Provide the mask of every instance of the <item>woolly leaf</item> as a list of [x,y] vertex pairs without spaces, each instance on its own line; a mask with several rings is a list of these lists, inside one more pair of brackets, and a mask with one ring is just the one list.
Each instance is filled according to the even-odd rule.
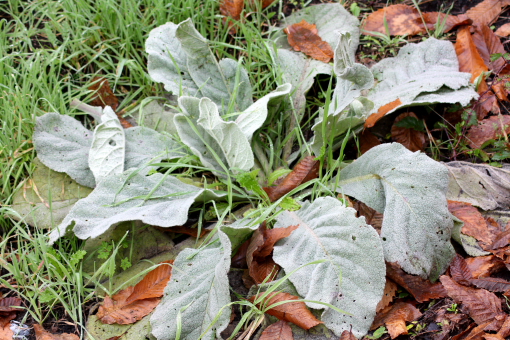
[[176,95],[194,96],[198,98],[207,97],[220,107],[224,113],[234,99],[233,108],[237,111],[242,111],[252,104],[252,88],[246,71],[238,62],[231,59],[224,59],[218,62],[209,47],[209,43],[195,28],[189,18],[177,25],[173,23],[167,23],[152,30],[146,43],[146,51],[148,55],[148,72],[153,80],[164,84],[165,89]]
[[110,174],[118,174],[122,173],[124,169],[125,147],[125,137],[124,130],[116,114],[110,107],[106,107],[103,111],[103,115],[101,117],[102,123],[95,127],[92,143],[89,154],[89,166],[95,178],[97,183],[101,181]]
[[384,215],[381,234],[386,262],[397,262],[406,272],[434,280],[445,271],[455,252],[450,242],[453,225],[453,221],[447,206],[446,193],[448,186],[448,171],[443,165],[420,153],[412,153],[399,143],[379,145],[371,149],[341,171],[341,180],[338,191],[356,198]]
[[213,339],[221,338],[220,333],[228,324],[230,320],[230,308],[225,308],[217,320],[215,319],[221,309],[230,303],[229,287],[227,275],[230,268],[231,245],[229,239],[223,232],[219,231],[219,240],[206,247],[199,249],[186,249],[180,252],[174,263],[172,277],[165,291],[163,298],[151,317],[152,333],[159,340],[170,340],[175,339],[179,326],[181,330],[180,340]]
[[67,227],[74,223],[74,232],[78,238],[85,239],[90,237],[94,238],[106,232],[112,225],[125,221],[140,220],[147,224],[166,227],[181,225],[187,221],[189,208],[201,194],[210,194],[212,193],[192,185],[185,184],[174,177],[157,173],[150,176],[144,176],[133,170],[129,170],[119,175],[112,174],[101,181],[92,193],[87,197],[78,201],[64,220],[50,235],[50,241],[53,242],[65,233]]
[[[287,273],[301,266],[317,260],[327,260],[318,264],[305,266],[291,275],[289,279],[303,298],[331,304],[351,314],[340,314],[332,309],[326,309],[321,318],[327,327],[339,335],[345,330],[351,330],[357,337],[366,334],[374,317],[377,303],[382,298],[385,282],[385,268],[381,242],[376,231],[365,223],[364,218],[356,218],[354,209],[345,207],[336,199],[329,197],[315,199],[314,203],[304,202],[300,210],[293,212],[286,211],[278,216],[275,228],[287,227],[291,225],[299,225],[289,236],[278,242],[274,248],[273,258]],[[317,303],[307,302],[308,307],[322,309],[326,306]]]
[[89,167],[88,158],[89,151],[92,140],[92,132],[86,129],[82,124],[72,117],[51,112],[36,119],[35,131],[33,137],[33,142],[39,158],[43,164],[56,171],[66,173],[79,184],[89,187],[95,187],[95,179]]
[[473,87],[469,83],[471,74],[459,72],[459,64],[452,42],[430,38],[425,41],[417,44],[408,44],[401,49],[396,57],[384,59],[370,69],[379,83],[368,94],[368,99],[374,102],[374,109],[370,112],[375,113],[381,107],[400,98],[401,104],[386,112],[388,114],[399,108],[427,103],[459,103],[463,106],[467,105],[472,99],[478,97]]

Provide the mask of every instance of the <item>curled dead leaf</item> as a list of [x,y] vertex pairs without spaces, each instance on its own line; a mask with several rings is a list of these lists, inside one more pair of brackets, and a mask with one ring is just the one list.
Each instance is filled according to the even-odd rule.
[[387,307],[393,300],[397,291],[397,284],[392,281],[388,278],[386,281],[384,290],[383,295],[376,307],[376,313],[377,313]]
[[374,126],[376,122],[384,116],[389,112],[402,105],[401,99],[397,99],[393,101],[384,105],[379,108],[377,113],[374,113],[369,116],[365,122],[364,125],[365,128],[370,128]]
[[[304,302],[299,301],[297,302],[287,302],[271,308],[266,311],[267,314],[274,316],[281,320],[291,322],[300,327],[307,330],[323,322],[317,319],[309,310]],[[277,293],[271,292],[265,300],[265,301],[257,305],[260,308],[266,308],[283,301],[299,300],[299,297],[286,293]],[[253,302],[265,293],[260,293],[255,296],[252,296],[249,301]]]
[[302,19],[302,22],[291,25],[284,29],[284,31],[288,37],[288,41],[295,51],[300,51],[313,58],[327,63],[333,59],[334,53],[329,43],[321,39],[315,24],[311,24]]
[[413,321],[419,318],[422,314],[415,306],[410,303],[406,302],[397,302],[392,306],[385,311],[381,313],[377,314],[371,327],[371,329],[375,329],[385,324],[392,339],[393,339],[401,335],[409,334],[406,326],[406,322]]
[[405,273],[398,264],[387,262],[387,277],[408,291],[419,303],[447,296],[447,293],[441,283],[433,283],[418,276]]
[[462,233],[473,237],[479,241],[485,244],[492,244],[492,239],[488,229],[487,223],[477,208],[468,203],[455,201],[448,201],[448,208],[451,213],[456,217],[463,221],[464,225],[462,228]]
[[318,177],[319,171],[320,162],[316,160],[313,156],[307,156],[300,161],[294,168],[277,186],[267,187],[263,188],[272,202],[276,201],[300,185]]

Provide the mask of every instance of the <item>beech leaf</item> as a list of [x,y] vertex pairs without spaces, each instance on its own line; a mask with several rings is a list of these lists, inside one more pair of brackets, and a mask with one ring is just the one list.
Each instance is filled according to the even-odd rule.
[[77,335],[68,333],[56,334],[51,333],[47,331],[39,324],[34,324],[33,326],[35,334],[37,340],[79,340],[79,338]]
[[312,156],[307,156],[301,160],[287,176],[276,186],[263,188],[272,202],[276,201],[300,185],[318,177],[319,171],[320,162]]
[[387,263],[387,277],[395,282],[407,291],[420,303],[435,299],[446,297],[447,295],[446,291],[442,285],[438,282],[434,283],[418,276],[405,273],[396,263]]
[[[306,330],[324,322],[318,320],[309,310],[304,302],[300,301],[296,302],[288,302],[271,307],[273,305],[285,301],[299,300],[299,297],[284,292],[278,293],[273,292],[268,294],[266,298],[261,302],[257,304],[259,309],[264,309],[269,308],[264,312],[281,320],[291,322],[300,327]],[[253,302],[260,299],[261,295],[266,294],[263,292],[249,298],[250,301]]]
[[450,265],[450,274],[453,280],[460,284],[468,286],[470,285],[470,281],[473,277],[469,267],[463,257],[458,254],[456,254]]
[[484,0],[475,6],[466,11],[466,15],[476,23],[479,24],[483,24],[487,25],[493,22],[498,17],[502,10],[502,7],[509,4],[505,1],[497,0]]
[[485,63],[479,52],[471,35],[469,25],[460,29],[457,33],[457,39],[455,45],[455,49],[459,62],[459,68],[461,72],[467,72],[472,74],[470,81],[473,83],[477,77],[484,72],[488,71],[488,67]]
[[381,235],[386,262],[397,262],[406,272],[434,280],[445,271],[454,255],[454,250],[450,242],[453,225],[453,220],[447,208],[446,192],[448,184],[448,173],[446,167],[421,153],[413,153],[397,143],[379,145],[371,149],[341,171],[338,192],[354,197],[379,212],[384,213]]
[[114,324],[114,323],[123,325],[135,323],[136,321],[140,320],[145,316],[152,312],[161,299],[157,298],[153,298],[138,300],[129,304],[125,300],[134,292],[134,287],[131,286],[110,297],[106,295],[103,303],[98,310],[97,316],[103,323],[110,324]]
[[272,324],[265,329],[260,336],[259,340],[292,340],[294,339],[291,327],[290,327],[286,321],[281,320]]
[[288,37],[288,41],[295,51],[300,51],[317,60],[327,63],[333,59],[334,55],[333,50],[330,45],[319,36],[316,25],[308,23],[303,19],[301,22],[291,25],[284,29],[284,31]]
[[[381,244],[377,232],[365,223],[363,218],[355,218],[355,210],[344,206],[336,199],[330,197],[316,198],[312,203],[304,202],[298,211],[285,211],[278,216],[275,228],[280,228],[292,225],[298,225],[291,235],[279,241],[274,248],[273,259],[288,273],[311,262],[319,260],[327,260],[318,264],[305,266],[292,274],[289,278],[301,296],[308,300],[318,301],[331,304],[351,314],[341,314],[330,308],[323,313],[321,318],[327,327],[338,335],[350,328],[355,335],[362,336],[368,331],[378,302],[382,297],[385,281],[384,265]],[[324,305],[310,302],[305,303],[312,308],[325,309]]]
[[173,260],[160,263],[158,267],[148,273],[139,283],[135,285],[133,291],[126,300],[126,304],[129,304],[135,301],[140,300],[161,297],[167,284],[171,277]]
[[501,137],[505,136],[510,133],[510,116],[506,115],[499,115],[495,116],[492,116],[482,120],[476,126],[472,126],[467,133],[466,136],[469,146],[473,149],[480,149],[484,143],[490,140],[496,140]]
[[391,128],[391,135],[393,140],[403,145],[411,151],[424,151],[426,140],[426,136],[424,132],[415,130],[411,128],[405,127],[399,127],[397,123],[408,117],[418,118],[413,112],[406,112],[401,114],[395,119],[394,123]]
[[454,201],[448,201],[448,208],[451,213],[456,217],[463,221],[464,225],[462,228],[462,233],[471,236],[485,244],[492,244],[492,238],[489,232],[487,224],[484,218],[477,208],[473,207],[471,204],[462,202]]
[[377,315],[372,326],[373,329],[377,328],[383,324],[385,324],[392,340],[400,335],[409,334],[406,326],[406,322],[412,321],[418,319],[422,314],[417,308],[410,303],[406,302],[397,302],[386,312],[381,313]]
[[495,294],[483,289],[477,289],[460,285],[447,276],[443,275],[440,279],[447,291],[449,296],[453,298],[458,303],[462,303],[467,310],[471,318],[479,325],[486,323],[490,323],[486,326],[485,330],[490,330],[497,331],[503,322],[505,314],[502,312],[500,299]]
[[91,100],[90,105],[95,106],[100,106],[104,109],[107,105],[111,107],[113,111],[116,111],[119,105],[118,99],[113,92],[111,88],[107,79],[105,78],[95,76],[92,80],[92,84],[87,88],[90,90],[96,92],[95,97]]

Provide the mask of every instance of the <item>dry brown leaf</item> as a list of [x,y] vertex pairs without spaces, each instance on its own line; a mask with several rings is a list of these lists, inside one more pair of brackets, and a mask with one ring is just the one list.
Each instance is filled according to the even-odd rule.
[[498,332],[498,334],[502,336],[504,338],[508,337],[510,334],[510,318],[507,314],[507,317],[503,324]]
[[265,329],[259,339],[260,340],[292,340],[294,339],[292,330],[286,321],[281,320],[273,324],[272,324]]
[[497,77],[494,81],[491,87],[495,94],[498,99],[502,101],[508,101],[508,92],[509,94],[508,87],[507,87],[510,80],[509,78],[501,78]]
[[154,298],[158,298],[162,296],[167,285],[171,277],[173,260],[165,261],[160,263],[158,267],[148,273],[139,283],[135,285],[133,291],[130,296],[126,299],[125,303],[129,304],[135,301],[140,300]]
[[371,225],[379,234],[382,228],[383,218],[383,214],[378,212],[375,210],[369,207],[361,201],[356,201],[350,206],[357,211],[357,217],[364,216],[367,224]]
[[484,0],[482,2],[466,11],[466,15],[476,23],[488,25],[495,21],[499,16],[502,11],[502,7],[509,5],[508,0]]
[[497,115],[484,119],[476,126],[471,127],[466,135],[470,147],[474,149],[480,148],[485,142],[493,139],[497,139],[502,136],[506,135],[510,133],[510,115]]
[[473,278],[478,278],[489,277],[493,272],[497,272],[505,268],[503,262],[498,259],[494,255],[490,255],[486,256],[472,257],[465,259]]
[[455,201],[448,201],[448,208],[450,212],[456,217],[463,221],[464,225],[462,228],[462,233],[471,236],[480,241],[486,244],[492,243],[492,239],[488,229],[487,223],[477,208],[468,203]]
[[407,274],[400,268],[398,264],[387,262],[387,277],[405,289],[420,303],[434,299],[442,298],[448,295],[442,284],[438,282],[434,283],[431,282],[418,276]]
[[449,277],[444,275],[439,278],[441,282],[447,291],[449,296],[454,299],[457,303],[461,303],[467,310],[471,318],[479,325],[486,323],[490,323],[483,329],[497,331],[503,323],[506,314],[502,312],[500,299],[495,294],[483,289],[478,289],[464,286],[457,283]]
[[350,331],[344,330],[341,334],[341,335],[339,340],[357,340],[357,339]]
[[381,144],[379,140],[369,129],[365,129],[359,136],[360,140],[360,150],[361,154],[363,154],[369,150],[373,147],[374,147]]
[[169,264],[174,261],[167,261],[150,272],[135,286],[128,287],[112,297],[105,296],[103,305],[99,307],[97,315],[101,322],[108,324],[131,324],[141,319],[152,311],[156,307],[171,276],[171,267]]
[[255,3],[256,2],[261,3],[261,5],[262,9],[263,9],[273,4],[276,0],[249,0],[254,7]]
[[10,322],[5,325],[6,326],[0,327],[0,339],[10,340],[13,339],[14,333],[10,328],[11,325]]
[[400,99],[397,99],[393,101],[382,106],[378,109],[378,112],[370,115],[365,122],[364,125],[365,128],[370,128],[374,126],[376,122],[380,119],[390,111],[403,104],[402,103]]
[[472,84],[478,76],[484,72],[488,71],[488,66],[486,65],[477,48],[472,37],[469,26],[465,26],[457,31],[457,40],[455,44],[455,48],[456,52],[459,62],[459,71],[464,72],[471,73],[472,75],[471,80]]
[[240,247],[238,249],[235,255],[232,257],[231,262],[231,266],[235,268],[246,269],[248,268],[246,258],[247,250],[251,242],[251,238],[242,243]]
[[228,22],[228,25],[230,29],[230,34],[236,34],[236,28],[234,27],[234,23],[227,18],[231,18],[238,22],[241,18],[241,14],[244,7],[244,0],[223,0],[220,4],[220,13],[224,16],[223,21],[224,24]]
[[477,114],[477,119],[481,120],[487,116],[491,112],[499,114],[500,110],[496,95],[490,90],[482,90],[483,87],[487,87],[483,79],[479,87],[478,92],[481,96],[474,102],[473,108]]
[[482,337],[486,340],[505,340],[505,338],[500,335],[496,333],[497,334],[487,334],[487,333]]
[[[267,314],[274,316],[281,320],[291,322],[300,327],[307,330],[323,322],[317,319],[309,310],[304,302],[298,301],[300,302],[289,302],[273,307],[266,311]],[[258,305],[258,308],[266,308],[278,302],[287,301],[298,300],[299,297],[286,293],[275,293],[273,292],[268,295],[264,302]],[[264,293],[260,293],[255,296],[253,296],[248,300],[252,302]]]
[[370,14],[365,21],[362,29],[364,34],[373,35],[369,32],[377,32],[386,34],[385,20],[386,21],[390,35],[414,35],[419,33],[426,32],[425,28],[417,23],[416,19],[421,19],[419,12],[417,11],[415,7],[402,4],[395,4],[380,9]]
[[106,78],[98,77],[94,77],[92,80],[92,85],[90,85],[88,89],[91,91],[95,91],[96,93],[95,97],[91,100],[90,105],[95,106],[99,106],[103,107],[110,106],[114,112],[116,111],[119,105],[118,99],[112,91],[108,81]]
[[392,302],[397,290],[397,284],[390,280],[391,279],[386,279],[385,287],[384,290],[383,295],[376,307],[376,313],[377,313],[387,307]]
[[377,314],[371,327],[371,329],[375,329],[385,324],[387,328],[391,338],[393,339],[400,335],[408,334],[406,322],[413,321],[420,317],[422,314],[415,306],[410,303],[406,302],[398,302],[389,308],[384,312]]
[[425,132],[415,130],[410,128],[398,127],[397,124],[398,122],[407,117],[411,117],[418,118],[413,112],[406,112],[399,115],[395,120],[391,128],[391,135],[393,140],[401,144],[411,151],[423,151],[427,140]]
[[492,244],[487,247],[487,249],[491,249],[492,250],[504,247],[510,244],[510,229],[508,229],[495,236],[495,237]]
[[66,333],[58,334],[53,334],[45,330],[42,326],[38,324],[34,324],[33,327],[35,332],[36,338],[36,340],[80,340],[80,339],[77,335],[73,334]]
[[279,199],[294,189],[298,186],[311,180],[318,177],[319,171],[320,162],[316,160],[313,156],[307,156],[301,160],[287,176],[276,186],[268,187],[263,187],[264,191],[268,194],[269,199],[273,202]]
[[510,290],[510,282],[506,280],[499,278],[494,278],[488,277],[490,278],[472,279],[469,282],[478,288],[482,288],[492,292],[505,292]]
[[278,272],[280,267],[273,261],[272,254],[275,243],[281,239],[289,236],[298,227],[297,225],[284,228],[266,229],[266,224],[265,222],[254,232],[246,253],[246,259],[250,275],[256,283],[260,284],[266,279],[270,281],[275,277]]
[[317,60],[327,63],[333,59],[334,53],[329,43],[321,39],[315,24],[311,24],[303,20],[299,23],[293,24],[284,29],[284,31],[288,37],[288,41],[295,51],[300,51]]
[[[472,23],[472,20],[464,14],[461,14],[456,16],[452,15],[448,15],[444,13],[440,12],[425,12],[421,14],[429,30],[435,30],[438,18],[442,26],[444,23],[443,32],[448,32],[454,28],[458,26],[470,24]],[[424,25],[421,17],[415,19],[419,25]]]
[[501,37],[507,37],[509,34],[510,36],[510,23],[505,23],[495,31],[495,34]]
[[469,267],[463,257],[458,254],[456,254],[449,266],[451,278],[460,284],[470,286],[470,281],[473,277]]
[[483,25],[479,24],[474,26],[475,31],[472,37],[474,43],[480,55],[489,69],[493,71],[497,74],[502,70],[506,63],[504,59],[501,57],[493,61],[490,60],[492,55],[500,53],[502,54],[506,53],[505,49],[499,38],[494,33],[487,25]]

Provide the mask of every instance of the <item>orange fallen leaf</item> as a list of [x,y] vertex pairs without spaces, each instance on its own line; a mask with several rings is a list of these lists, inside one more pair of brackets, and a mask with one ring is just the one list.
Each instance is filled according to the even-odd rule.
[[506,36],[510,35],[510,23],[506,23],[500,27],[495,31],[495,34],[501,37],[508,37]]
[[77,335],[73,334],[66,333],[58,334],[53,334],[45,330],[42,326],[38,324],[34,324],[33,327],[35,332],[36,338],[36,340],[78,340],[80,339]]
[[2,327],[0,327],[0,339],[3,339],[8,340],[13,339],[14,333],[10,328],[11,324],[9,321],[7,324]]
[[502,101],[509,101],[508,96],[509,90],[508,92],[508,87],[510,80],[510,78],[506,78],[506,75],[505,78],[502,78],[498,77],[494,80],[492,85],[491,87],[495,94],[498,99]]
[[384,312],[377,314],[371,327],[371,329],[375,329],[385,324],[387,328],[391,338],[393,339],[400,335],[409,334],[406,326],[406,322],[413,321],[420,317],[422,314],[415,306],[410,303],[406,302],[396,302],[392,307],[388,309]]
[[415,130],[411,128],[400,127],[396,124],[406,117],[413,117],[417,119],[417,115],[412,112],[406,112],[399,115],[395,120],[391,128],[391,135],[393,140],[401,144],[411,151],[423,151],[427,140],[426,136],[424,132]]
[[388,27],[390,35],[413,35],[426,32],[428,30],[434,30],[439,19],[444,32],[448,32],[453,28],[460,25],[470,24],[472,21],[464,14],[457,16],[448,15],[444,13],[436,12],[425,12],[420,14],[418,10],[413,6],[402,4],[395,4],[383,8],[370,14],[366,19],[363,25],[363,33],[367,35],[376,35],[370,32],[378,32],[386,35],[386,24]]
[[459,70],[462,72],[472,73],[471,82],[474,83],[474,80],[484,72],[488,71],[488,67],[485,63],[479,52],[471,34],[469,26],[465,26],[457,31],[457,40],[455,44],[455,48],[459,63]]
[[497,139],[502,136],[506,135],[510,133],[510,116],[506,115],[497,115],[484,119],[476,126],[471,127],[467,133],[466,136],[468,143],[471,148],[476,149],[480,148],[485,142],[493,139]]
[[376,122],[389,112],[402,105],[401,99],[397,99],[393,101],[384,105],[379,108],[377,113],[374,113],[369,116],[365,122],[364,125],[365,128],[370,128],[374,126]]
[[292,340],[294,339],[291,327],[290,327],[286,321],[281,320],[272,324],[265,329],[259,339],[260,340]]
[[275,243],[281,239],[289,236],[298,227],[297,225],[284,228],[266,229],[266,223],[264,222],[254,233],[246,253],[246,259],[250,275],[256,283],[260,284],[265,280],[272,281],[278,272],[280,267],[273,261],[272,254]]
[[510,229],[509,229],[500,233],[495,236],[492,244],[486,248],[492,250],[500,248],[505,247],[510,244]]
[[224,16],[223,21],[224,25],[228,20],[228,25],[230,29],[230,34],[235,34],[236,30],[232,21],[227,18],[231,18],[238,22],[241,18],[241,13],[244,8],[244,0],[223,0],[220,4],[220,13]]
[[313,58],[327,63],[333,59],[334,53],[329,43],[321,39],[315,24],[311,24],[302,19],[302,22],[291,25],[284,29],[284,31],[288,37],[288,41],[295,51],[300,51]]
[[250,0],[253,6],[255,2],[257,2],[261,3],[262,10],[263,9],[267,7],[268,7],[273,4],[276,0]]
[[461,303],[467,310],[471,318],[479,325],[487,323],[489,324],[483,329],[496,331],[499,330],[506,316],[504,312],[502,312],[500,299],[495,294],[483,289],[472,288],[461,285],[452,280],[449,276],[444,275],[439,278],[441,282],[447,291],[449,296],[454,299],[457,303]]
[[498,36],[497,37],[494,33],[487,25],[478,24],[474,26],[475,30],[473,36],[472,34],[473,41],[477,49],[485,64],[488,68],[496,73],[500,72],[506,64],[505,60],[501,57],[491,62],[491,56],[495,54],[502,54],[506,53],[505,49]]
[[440,282],[433,283],[418,276],[405,273],[398,264],[387,262],[387,277],[408,291],[419,303],[447,296],[446,291]]
[[385,21],[388,27],[390,35],[414,35],[425,31],[424,27],[419,25],[415,20],[421,16],[415,7],[402,4],[395,4],[380,9],[370,14],[366,19],[362,28],[364,33],[368,35],[374,35],[369,32],[378,32],[386,35]]
[[110,297],[106,295],[103,305],[99,307],[97,316],[103,323],[110,324],[116,323],[119,324],[131,324],[141,319],[152,311],[158,304],[171,275],[171,266],[167,264],[174,262],[172,261],[166,261],[166,262],[147,274],[135,287],[131,286]]
[[[267,314],[274,316],[281,320],[291,322],[300,327],[307,330],[323,322],[317,319],[309,310],[304,302],[298,301],[300,302],[287,302],[271,308],[266,311]],[[299,297],[286,293],[279,293],[271,292],[268,296],[262,303],[258,304],[258,308],[266,308],[283,301],[299,300]],[[253,302],[265,293],[260,293],[255,296],[252,296],[249,301]]]
[[316,160],[313,156],[307,156],[300,161],[294,168],[277,186],[267,187],[263,188],[272,202],[276,201],[294,189],[298,186],[311,180],[318,177],[319,171],[320,162]]
[[504,338],[508,337],[510,334],[510,317],[507,316],[507,317],[497,334],[501,335]]
[[503,262],[495,257],[494,255],[489,255],[485,256],[471,257],[465,259],[473,278],[481,278],[490,276],[493,272],[497,272],[506,268]]
[[99,106],[103,107],[110,106],[114,112],[116,111],[119,105],[119,102],[112,90],[107,79],[105,78],[95,76],[92,80],[92,84],[87,88],[91,91],[95,91],[96,93],[92,100],[91,99],[90,105],[95,106]]
[[462,228],[462,233],[473,237],[479,241],[486,244],[492,244],[492,239],[490,233],[489,233],[487,224],[485,220],[477,208],[468,203],[455,201],[448,201],[448,208],[451,213],[456,217],[463,221],[464,225]]
[[397,291],[397,284],[392,281],[388,278],[386,281],[384,290],[383,295],[376,307],[376,313],[382,310],[388,306],[393,300]]
[[488,25],[496,20],[499,16],[502,11],[502,7],[510,5],[509,0],[484,0],[477,5],[473,7],[466,11],[466,15],[475,22],[483,24]]

